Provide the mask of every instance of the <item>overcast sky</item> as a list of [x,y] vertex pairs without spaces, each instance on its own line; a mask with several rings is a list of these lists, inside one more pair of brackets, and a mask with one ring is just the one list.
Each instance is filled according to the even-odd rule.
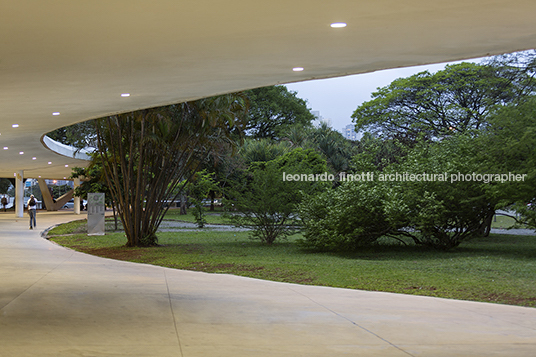
[[[335,78],[302,82],[290,84],[286,85],[289,90],[298,92],[297,96],[306,100],[310,109],[314,111],[319,111],[321,116],[325,119],[331,119],[333,129],[340,131],[348,124],[352,124],[351,115],[360,104],[371,99],[371,94],[379,87],[383,87],[390,84],[394,79],[408,77],[419,72],[427,70],[433,73],[444,68],[447,63],[439,64],[395,69],[379,71],[371,73]],[[477,62],[478,58],[474,60],[466,60],[472,62]]]

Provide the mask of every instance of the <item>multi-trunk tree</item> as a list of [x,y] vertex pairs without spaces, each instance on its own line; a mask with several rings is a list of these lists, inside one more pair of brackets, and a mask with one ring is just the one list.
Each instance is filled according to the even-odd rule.
[[222,143],[233,146],[240,137],[245,127],[246,102],[242,94],[231,94],[158,108],[149,109],[106,117],[95,121],[99,154],[109,188],[118,210],[127,238],[127,246],[151,246],[157,243],[156,231],[168,209],[167,200],[175,200],[180,193],[177,188],[183,185],[213,152],[216,146]]

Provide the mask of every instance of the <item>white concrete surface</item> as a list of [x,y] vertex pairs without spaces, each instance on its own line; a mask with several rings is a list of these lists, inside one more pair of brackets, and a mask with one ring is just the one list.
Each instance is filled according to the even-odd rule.
[[[226,275],[209,274],[110,260],[71,251],[41,238],[39,230],[28,230],[27,217],[18,220],[11,214],[0,214],[0,356],[171,356],[175,357],[212,356],[228,357],[257,356],[534,356],[536,349],[536,309],[510,306],[385,293],[279,283]],[[38,212],[37,227],[43,229],[55,223],[74,219],[72,212]]]

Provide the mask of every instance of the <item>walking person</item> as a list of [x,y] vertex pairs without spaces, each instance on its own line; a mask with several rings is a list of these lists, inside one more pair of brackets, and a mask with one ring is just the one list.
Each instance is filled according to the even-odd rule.
[[29,200],[28,201],[27,205],[28,207],[28,211],[30,218],[30,229],[34,229],[32,228],[36,226],[36,201],[34,197],[34,195],[31,195]]
[[5,213],[6,211],[6,207],[8,203],[8,200],[6,196],[4,195],[1,200],[1,204],[3,205],[4,211]]

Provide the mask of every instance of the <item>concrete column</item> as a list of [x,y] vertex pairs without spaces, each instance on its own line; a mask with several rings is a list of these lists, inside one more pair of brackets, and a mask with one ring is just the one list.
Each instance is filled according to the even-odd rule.
[[[78,215],[81,213],[80,210],[80,202],[81,198],[76,196],[74,198],[74,213]],[[80,179],[78,178],[74,178],[74,188],[76,191],[76,188],[80,186]]]
[[24,216],[24,184],[23,180],[24,174],[23,170],[22,170],[15,172],[15,213],[16,217],[21,218]]
[[42,199],[46,207],[47,211],[53,211],[55,207],[50,191],[46,183],[45,179],[41,178],[38,178],[38,182],[42,196]]

